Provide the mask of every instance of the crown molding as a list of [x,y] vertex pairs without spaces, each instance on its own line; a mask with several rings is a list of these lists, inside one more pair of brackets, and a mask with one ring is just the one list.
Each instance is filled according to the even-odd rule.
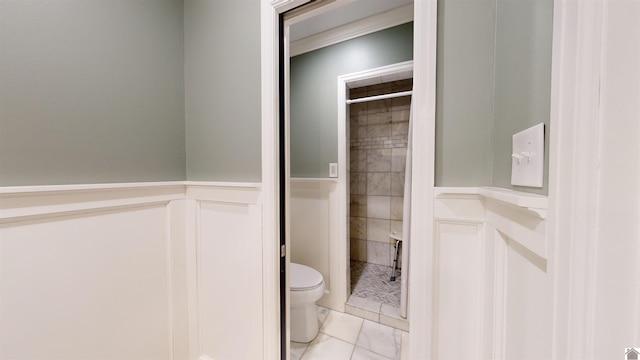
[[365,35],[409,22],[413,20],[413,3],[372,16],[338,27],[292,42],[290,46],[290,53],[292,57],[298,55]]

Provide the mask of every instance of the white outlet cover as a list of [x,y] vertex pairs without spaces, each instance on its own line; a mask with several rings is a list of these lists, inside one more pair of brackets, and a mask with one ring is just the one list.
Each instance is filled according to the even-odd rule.
[[544,122],[513,135],[512,156],[512,169],[511,184],[519,186],[535,187],[539,188],[543,187],[544,143]]

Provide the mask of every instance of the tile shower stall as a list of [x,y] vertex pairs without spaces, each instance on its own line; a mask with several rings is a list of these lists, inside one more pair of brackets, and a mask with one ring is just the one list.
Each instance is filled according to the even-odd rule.
[[[352,260],[387,266],[392,266],[395,241],[389,236],[392,231],[402,232],[403,202],[407,142],[411,96],[393,98],[352,104],[349,110],[350,136],[350,255]],[[412,89],[412,79],[405,80],[352,89],[349,94],[351,99],[410,90]]]

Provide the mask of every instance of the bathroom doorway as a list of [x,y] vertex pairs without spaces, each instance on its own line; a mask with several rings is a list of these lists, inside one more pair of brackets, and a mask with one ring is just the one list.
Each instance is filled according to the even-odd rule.
[[[346,280],[349,285],[349,293],[346,299],[345,312],[406,331],[410,328],[407,317],[408,271],[408,245],[408,239],[404,239],[403,232],[408,233],[410,209],[403,206],[405,196],[410,197],[410,192],[405,193],[405,171],[412,165],[407,160],[413,80],[413,60],[399,63],[341,76],[338,79],[338,125],[345,130],[340,132],[339,147],[339,161],[346,164],[347,178],[338,184],[339,196],[344,197],[348,219],[345,231],[345,246],[351,250],[347,254],[350,273]],[[404,221],[408,227],[403,229]]]
[[[417,1],[412,6],[415,24],[413,51],[415,62],[413,104],[414,117],[420,120],[412,129],[415,138],[422,140],[413,146],[414,157],[421,160],[415,162],[412,171],[412,182],[415,186],[411,198],[412,215],[421,221],[412,222],[411,231],[415,239],[421,239],[412,244],[411,257],[421,261],[411,261],[412,283],[410,308],[411,334],[410,353],[412,357],[428,357],[432,352],[432,319],[434,302],[432,297],[433,279],[430,270],[433,265],[432,253],[435,152],[434,144],[435,134],[435,104],[437,21],[437,3]],[[264,210],[265,226],[263,230],[264,258],[263,271],[265,282],[264,293],[264,327],[270,329],[280,328],[282,331],[265,333],[265,353],[267,357],[288,357],[288,346],[280,347],[276,338],[288,339],[288,324],[275,318],[280,312],[279,304],[287,299],[278,295],[279,289],[288,284],[277,281],[281,248],[278,242],[278,234],[286,229],[276,225],[281,204],[278,196],[281,180],[277,172],[284,164],[278,161],[281,145],[284,139],[279,133],[279,115],[278,104],[282,96],[278,89],[278,79],[283,70],[283,61],[278,62],[278,54],[282,41],[278,20],[282,14],[292,8],[306,2],[295,0],[283,0],[275,2],[262,2],[262,79],[262,121],[263,147],[262,174],[265,206]]]
[[[326,279],[329,297],[334,297],[334,300],[327,300],[322,304],[338,311],[344,312],[350,285],[349,276],[349,236],[348,199],[345,190],[344,197],[338,201],[344,203],[339,208],[345,209],[339,217],[342,224],[331,223],[320,231],[310,230],[308,226],[303,226],[303,232],[296,233],[296,228],[292,229],[292,223],[301,224],[303,221],[294,221],[291,217],[314,213],[313,204],[304,211],[293,211],[298,199],[290,194],[296,191],[303,193],[302,198],[306,204],[311,204],[315,198],[325,196],[321,193],[329,194],[327,197],[330,209],[334,209],[336,204],[336,185],[342,181],[348,182],[348,161],[340,158],[337,162],[338,172],[338,177],[332,177],[329,170],[329,163],[322,165],[328,174],[292,174],[292,168],[296,163],[294,157],[301,152],[309,151],[315,154],[322,151],[313,152],[313,140],[305,142],[303,148],[292,149],[291,144],[297,135],[290,122],[290,108],[296,105],[296,101],[288,99],[297,92],[291,89],[289,74],[290,70],[290,63],[286,61],[282,64],[285,76],[283,88],[284,104],[284,121],[282,125],[283,131],[281,135],[286,145],[282,149],[284,156],[282,160],[285,165],[283,195],[282,202],[287,210],[283,215],[286,219],[290,219],[282,229],[286,234],[287,261],[285,266],[289,267],[289,261],[298,262],[308,265],[322,272]],[[285,45],[291,45],[283,50],[285,60],[301,53],[299,43],[291,43],[290,31],[291,23],[285,20],[282,29]],[[411,22],[413,13],[413,3],[409,0],[402,11],[395,10],[396,17],[399,12],[410,12],[411,19],[401,20],[398,29],[389,30],[395,34],[408,30],[412,33],[412,24],[404,25]],[[313,256],[301,257],[292,243],[294,238],[307,240],[310,247],[314,247]],[[319,259],[324,251],[331,252],[336,251],[342,253],[338,260],[334,256],[325,263],[321,262],[306,264],[305,261],[313,262]],[[380,59],[376,58],[367,65],[360,65],[360,68],[368,69],[380,67]],[[323,237],[335,242],[324,247],[318,246],[318,242],[312,239]],[[324,202],[323,208],[318,207],[314,210],[320,210],[316,214],[331,213]],[[308,12],[299,15],[296,21],[312,19]],[[410,52],[413,47],[412,39],[410,37],[405,48]],[[330,107],[336,111],[336,98],[333,94]],[[391,61],[387,59],[386,63],[394,63],[393,51],[385,48],[392,55],[384,54],[391,57]],[[337,237],[333,236],[332,231],[344,232],[344,236]],[[306,116],[314,113],[313,109],[306,109]],[[395,27],[387,24],[378,31]],[[332,81],[332,86],[335,90],[336,76]],[[329,130],[335,132],[336,122]],[[316,131],[316,136],[321,135],[324,130]],[[398,267],[398,281],[402,278]],[[341,151],[334,144],[334,151]],[[344,71],[337,74],[351,73],[349,71]],[[402,264],[402,260],[398,259],[398,263]],[[319,10],[315,8],[311,13]],[[343,38],[340,42],[347,41]],[[288,294],[282,298],[288,298]],[[389,277],[391,268],[389,267]],[[400,51],[396,53],[404,53]]]

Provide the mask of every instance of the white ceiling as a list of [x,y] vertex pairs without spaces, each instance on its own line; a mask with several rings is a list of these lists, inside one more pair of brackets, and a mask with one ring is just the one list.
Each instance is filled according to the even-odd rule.
[[413,3],[413,0],[355,0],[346,5],[292,25],[290,28],[290,35],[291,41],[297,40],[352,22],[398,7],[408,4]]

